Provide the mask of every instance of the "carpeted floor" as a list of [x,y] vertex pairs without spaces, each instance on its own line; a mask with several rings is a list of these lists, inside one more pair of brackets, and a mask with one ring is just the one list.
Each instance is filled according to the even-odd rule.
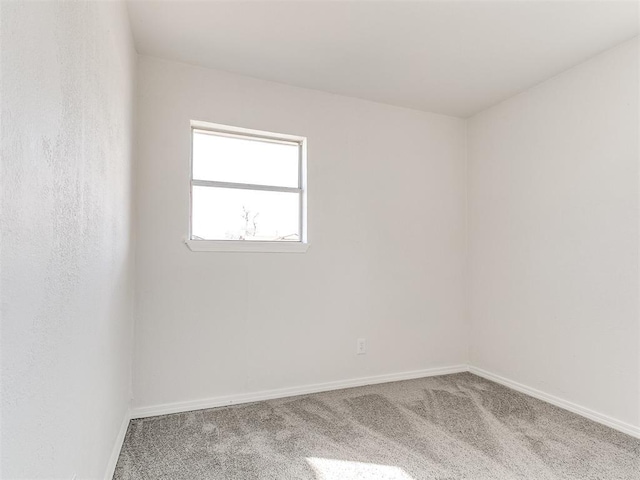
[[586,419],[468,373],[462,373],[309,395],[137,420],[130,424],[114,477],[118,480],[146,479],[249,479],[382,480],[525,479],[640,480],[640,441]]

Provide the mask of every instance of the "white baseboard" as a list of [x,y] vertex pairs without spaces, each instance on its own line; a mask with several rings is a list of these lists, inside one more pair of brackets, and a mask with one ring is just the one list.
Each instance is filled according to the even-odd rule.
[[[469,372],[587,418],[637,438],[640,438],[640,427],[616,419],[579,405],[474,366],[458,365],[452,366],[358,378],[340,381],[331,382],[233,395],[222,396],[204,399],[133,408],[129,417],[134,419],[246,403],[342,389],[419,378],[465,372]],[[129,416],[124,423],[116,443],[109,466],[115,469],[116,464],[128,422]]]
[[572,412],[637,438],[640,438],[640,427],[624,422],[571,402],[503,377],[473,366],[469,366],[468,371],[476,375],[503,385],[512,389]]
[[128,427],[131,417],[131,411],[127,409],[114,444],[111,455],[109,459],[105,473],[104,480],[112,480],[114,475],[117,463],[125,438]]
[[172,403],[134,408],[131,413],[131,418],[140,418],[177,413],[195,410],[281,398],[342,389],[404,380],[465,372],[469,370],[465,364],[447,367],[442,367],[398,373],[356,378],[347,380],[308,385],[297,387],[285,388],[209,398],[198,400]]

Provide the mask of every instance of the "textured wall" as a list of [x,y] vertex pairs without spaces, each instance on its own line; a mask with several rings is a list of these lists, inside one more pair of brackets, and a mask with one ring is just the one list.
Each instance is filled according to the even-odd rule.
[[130,231],[132,151],[132,107],[134,99],[135,57],[124,5],[111,2],[1,2],[2,82],[1,252],[2,466],[1,478],[89,478],[102,478],[129,400],[132,340],[132,237]]
[[469,207],[472,337],[472,364],[633,425],[640,425],[640,329],[638,306],[638,219],[639,104],[638,43],[637,39],[611,50],[469,120]]
[[[136,354],[134,377],[135,406],[142,406],[250,392],[464,363],[467,354],[465,331],[465,122],[459,119],[398,108],[140,56],[139,69],[139,132],[136,234],[137,289]],[[190,119],[308,136],[309,230],[310,248],[306,254],[192,253],[183,243],[188,230],[189,206]],[[355,350],[357,337],[368,339],[368,354],[357,357]]]

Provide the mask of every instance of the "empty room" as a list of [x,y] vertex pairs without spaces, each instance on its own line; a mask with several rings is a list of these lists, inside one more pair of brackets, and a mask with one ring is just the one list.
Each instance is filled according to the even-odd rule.
[[437,1],[267,0],[0,0],[0,479],[11,480],[640,480],[640,2],[633,0],[441,0]]

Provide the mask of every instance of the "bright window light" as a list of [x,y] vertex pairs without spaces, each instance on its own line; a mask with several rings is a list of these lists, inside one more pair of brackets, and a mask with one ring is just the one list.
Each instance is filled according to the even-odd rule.
[[239,242],[306,242],[305,187],[305,138],[217,125],[210,126],[198,123],[192,130],[191,224],[190,239],[194,241]]
[[307,461],[314,470],[318,480],[362,480],[366,479],[377,480],[415,480],[400,467],[360,462],[311,457],[306,459]]

